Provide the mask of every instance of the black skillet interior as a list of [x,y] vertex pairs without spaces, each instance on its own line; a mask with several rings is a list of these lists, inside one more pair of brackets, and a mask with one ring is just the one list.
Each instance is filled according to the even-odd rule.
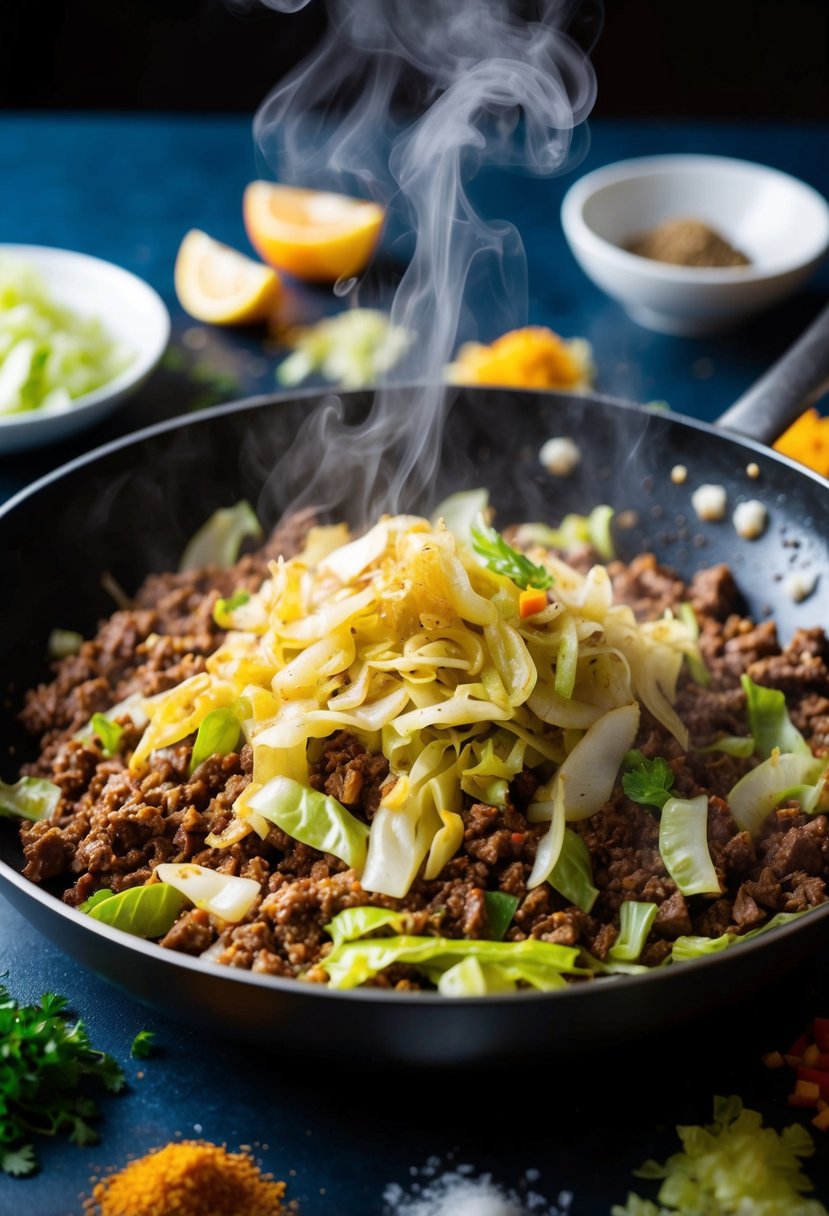
[[[829,493],[824,482],[749,441],[658,411],[597,398],[470,388],[455,393],[445,423],[438,470],[401,509],[428,513],[448,492],[486,486],[500,527],[522,519],[558,523],[564,514],[607,502],[617,511],[616,547],[623,558],[647,549],[686,577],[705,565],[729,563],[754,617],[775,616],[781,636],[829,619]],[[24,690],[46,675],[45,641],[55,626],[89,634],[114,605],[100,578],[105,571],[129,593],[147,572],[174,568],[187,539],[213,510],[247,497],[267,528],[274,525],[318,464],[297,454],[279,464],[295,433],[321,399],[316,394],[236,403],[122,440],[67,467],[21,496],[0,514],[0,538],[10,591],[4,598],[1,638],[3,679],[0,777],[13,781],[26,746],[15,719]],[[484,1018],[476,1001],[420,1000],[415,1018],[409,1001],[368,994],[301,993],[297,984],[228,975],[153,947],[90,934],[78,916],[20,880],[3,889],[45,932],[102,975],[165,1011],[227,1026],[231,1009],[234,1033],[263,1042],[279,1024],[283,1042],[360,1048],[370,1030],[378,1055],[407,1060],[471,1060],[520,1052],[522,1042],[556,1048],[616,1039],[683,1020],[726,1000],[736,978],[743,992],[803,958],[827,923],[823,913],[731,952],[735,959],[723,973],[723,957],[680,966],[663,974],[517,1001],[488,1000]],[[347,437],[339,436],[353,491],[371,396],[356,392],[340,397]],[[567,435],[580,446],[582,462],[567,479],[551,475],[538,460],[545,439]],[[734,505],[751,497],[763,501],[770,517],[765,533],[754,542],[738,538],[730,518]],[[729,512],[721,522],[701,523],[691,505],[691,492],[702,483],[722,484],[728,492]],[[813,593],[800,603],[791,596],[787,579],[795,572],[819,574]],[[21,862],[13,827],[0,830],[0,856],[17,872]],[[353,516],[359,493],[331,505],[333,517]],[[413,409],[413,389],[397,391],[396,409]],[[679,464],[688,470],[683,484],[673,482],[670,471]],[[697,984],[698,970],[712,982]]]

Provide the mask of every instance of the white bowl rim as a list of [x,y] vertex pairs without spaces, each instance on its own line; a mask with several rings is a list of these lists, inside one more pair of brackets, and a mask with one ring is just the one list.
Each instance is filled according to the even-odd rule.
[[[829,250],[829,202],[818,190],[794,175],[762,163],[739,158],[711,154],[673,153],[631,158],[613,162],[590,171],[575,181],[565,193],[561,206],[561,218],[564,231],[573,242],[589,248],[607,262],[621,270],[658,280],[700,285],[772,282],[802,268],[815,265]],[[705,168],[715,170],[728,168],[779,180],[811,200],[823,220],[816,232],[812,250],[808,256],[780,262],[770,271],[754,265],[733,267],[691,267],[661,262],[632,253],[597,234],[584,219],[583,210],[586,203],[597,191],[615,183],[671,173],[698,171]]]
[[[0,416],[0,429],[10,431],[37,426],[38,422],[73,416],[122,396],[148,376],[161,359],[169,342],[171,331],[170,313],[158,292],[145,280],[133,272],[115,263],[91,254],[65,248],[27,243],[0,242],[0,255],[26,260],[45,256],[56,261],[85,265],[114,277],[121,277],[135,291],[143,295],[152,312],[156,327],[155,340],[143,353],[138,352],[135,359],[117,375],[101,386],[72,400],[71,406],[67,408],[44,407]],[[106,317],[100,319],[106,326]]]

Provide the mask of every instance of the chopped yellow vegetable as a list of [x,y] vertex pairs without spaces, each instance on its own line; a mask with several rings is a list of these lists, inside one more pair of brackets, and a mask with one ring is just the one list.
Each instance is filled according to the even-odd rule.
[[591,386],[594,372],[590,345],[582,338],[565,340],[549,328],[538,326],[529,326],[508,332],[489,345],[469,342],[460,348],[455,360],[447,369],[448,378],[455,383],[583,391]]
[[814,470],[825,477],[829,477],[829,417],[821,417],[814,407],[806,410],[773,445],[775,450]]

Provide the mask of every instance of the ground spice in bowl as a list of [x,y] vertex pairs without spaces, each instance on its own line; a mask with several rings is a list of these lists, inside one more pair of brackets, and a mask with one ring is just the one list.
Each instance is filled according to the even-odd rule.
[[283,1216],[285,1184],[261,1172],[251,1156],[243,1152],[231,1153],[224,1147],[209,1142],[189,1140],[171,1143],[132,1161],[120,1171],[96,1182],[90,1199],[85,1202],[85,1216],[241,1216]]
[[750,260],[705,222],[691,218],[676,218],[664,222],[634,237],[625,247],[629,252],[654,260],[677,265],[701,267],[737,267],[750,265]]

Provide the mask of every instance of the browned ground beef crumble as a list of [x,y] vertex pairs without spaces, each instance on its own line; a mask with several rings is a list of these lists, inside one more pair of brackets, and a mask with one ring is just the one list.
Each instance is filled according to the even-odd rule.
[[[192,739],[155,754],[152,770],[137,776],[129,774],[123,753],[106,759],[96,738],[84,743],[73,737],[95,711],[105,710],[136,691],[149,696],[198,672],[224,636],[211,619],[216,598],[259,584],[274,553],[295,551],[295,539],[281,533],[257,555],[244,557],[233,570],[150,576],[128,610],[117,611],[75,655],[56,664],[53,681],[28,693],[22,719],[41,744],[40,756],[24,772],[53,780],[63,793],[53,818],[21,826],[28,879],[52,885],[75,907],[101,887],[117,892],[147,882],[157,863],[190,861],[260,881],[263,895],[242,924],[228,927],[203,910],[185,911],[161,944],[196,956],[207,950],[226,965],[320,982],[328,979],[317,963],[329,946],[325,925],[345,907],[368,904],[408,910],[412,915],[411,932],[475,938],[488,936],[485,891],[503,891],[520,900],[506,938],[516,941],[529,936],[567,945],[581,945],[603,959],[618,934],[618,906],[626,899],[654,901],[659,909],[641,961],[658,965],[679,935],[749,931],[780,911],[796,912],[824,902],[829,874],[829,829],[824,814],[809,818],[792,805],[777,809],[756,841],[736,826],[726,802],[727,792],[752,762],[718,754],[684,753],[677,742],[643,709],[637,745],[646,756],[668,758],[681,796],[709,794],[709,849],[723,889],[720,897],[682,895],[665,869],[658,850],[658,816],[617,791],[601,811],[575,826],[589,849],[598,896],[590,915],[570,905],[547,883],[526,889],[537,845],[548,825],[528,823],[524,813],[537,785],[529,771],[516,778],[505,810],[466,801],[464,846],[435,880],[416,879],[405,901],[365,892],[344,862],[295,841],[273,826],[263,842],[254,832],[226,850],[205,848],[205,837],[230,823],[232,805],[251,777],[251,749],[206,760],[188,777]],[[800,630],[781,648],[772,622],[755,623],[740,615],[738,590],[724,565],[702,571],[687,585],[645,553],[626,566],[616,562],[609,567],[617,600],[629,603],[641,618],[654,618],[687,599],[697,612],[710,687],[684,682],[676,705],[696,747],[747,730],[740,674],[785,692],[792,719],[818,755],[829,755],[829,642],[821,629]],[[356,738],[340,731],[324,743],[311,782],[370,823],[389,777],[385,758],[367,754]],[[374,980],[375,985],[417,989],[423,982],[410,968],[396,966]],[[125,717],[122,751],[128,756],[141,734]]]

